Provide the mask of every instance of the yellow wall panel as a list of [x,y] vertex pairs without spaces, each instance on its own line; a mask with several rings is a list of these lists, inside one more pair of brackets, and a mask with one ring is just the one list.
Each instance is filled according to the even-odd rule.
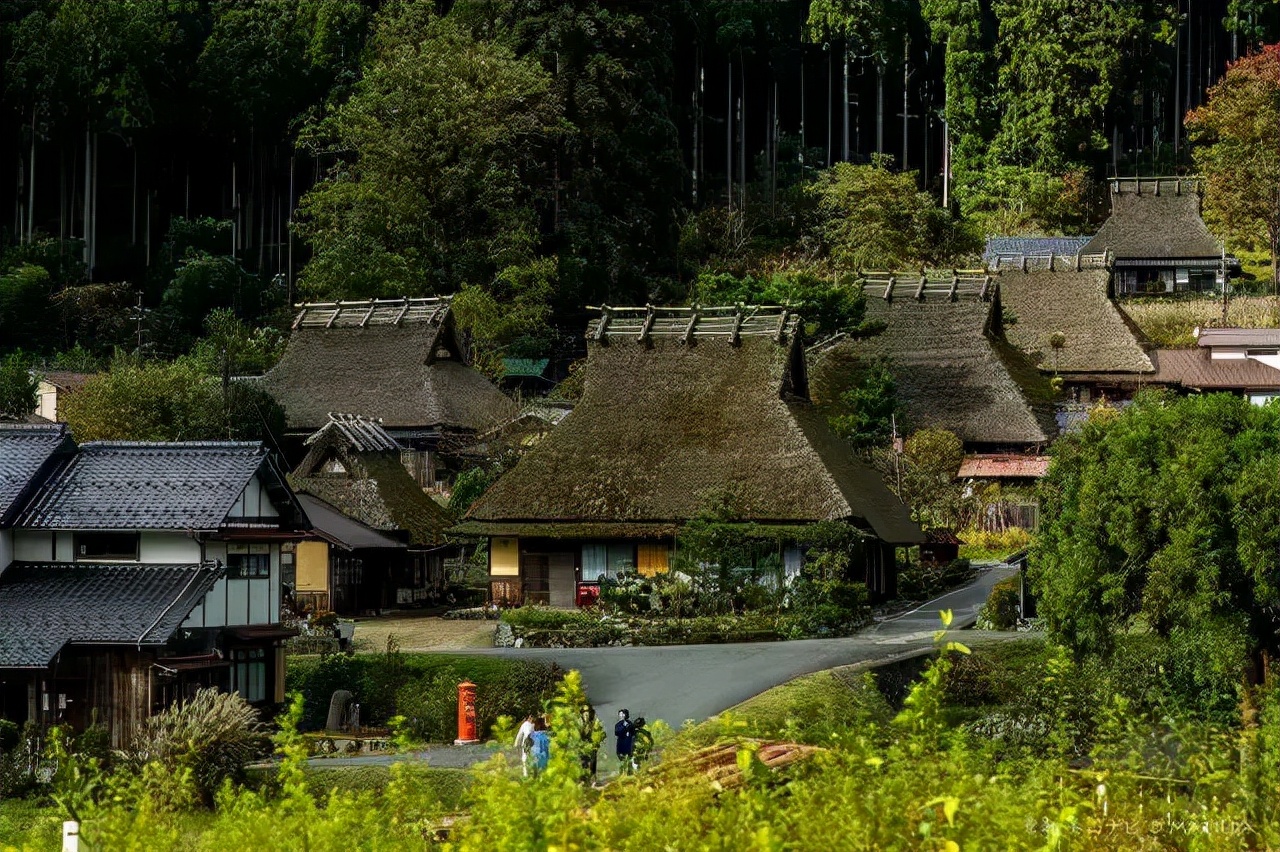
[[519,576],[519,539],[514,537],[495,537],[490,539],[490,572],[492,576]]
[[329,574],[328,543],[321,541],[304,541],[298,543],[296,554],[296,572],[297,592],[328,592]]

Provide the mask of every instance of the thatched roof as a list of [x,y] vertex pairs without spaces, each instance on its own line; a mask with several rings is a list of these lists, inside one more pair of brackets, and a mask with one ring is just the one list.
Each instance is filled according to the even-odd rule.
[[884,331],[864,340],[843,342],[815,358],[811,382],[816,403],[832,404],[850,385],[859,364],[878,357],[887,357],[904,415],[904,429],[937,428],[950,430],[966,444],[1044,444],[1056,433],[1048,383],[1023,356],[1000,337],[998,318],[1000,306],[996,285],[958,287],[953,301],[949,291],[929,284],[922,291],[916,281],[897,288],[891,301],[883,299],[884,287],[871,282],[866,285],[868,319],[885,323]]
[[1129,260],[1220,259],[1223,247],[1209,232],[1202,218],[1199,182],[1194,179],[1121,179],[1111,181],[1112,213],[1097,234],[1080,251],[1085,254],[1111,253],[1120,265]]
[[[1062,271],[1038,270],[1029,272],[1009,271],[1000,275],[1000,295],[1005,315],[1004,330],[1007,340],[1025,353],[1045,372],[1074,373],[1151,373],[1153,367],[1128,319],[1108,296],[1106,270]],[[1050,341],[1057,332],[1065,336],[1062,348],[1055,353]]]
[[857,460],[809,403],[798,318],[780,309],[608,309],[588,330],[589,369],[581,402],[559,426],[536,445],[473,506],[462,529],[478,528],[493,534],[516,528],[533,535],[538,526],[610,524],[617,528],[674,525],[698,516],[720,500],[732,504],[739,520],[783,524],[850,519],[892,543],[911,543],[921,537],[906,508],[888,491],[874,470]]
[[326,423],[329,411],[350,411],[381,420],[390,429],[481,431],[512,416],[516,404],[470,365],[456,335],[448,298],[379,300],[302,305],[293,325],[293,331],[281,361],[261,381],[283,407],[291,432],[313,431]]
[[308,454],[288,478],[296,492],[310,494],[328,503],[349,517],[377,530],[407,530],[412,544],[434,544],[442,540],[444,531],[452,522],[449,513],[424,492],[410,476],[400,461],[399,446],[377,421],[346,414],[332,414],[327,424],[307,439]]

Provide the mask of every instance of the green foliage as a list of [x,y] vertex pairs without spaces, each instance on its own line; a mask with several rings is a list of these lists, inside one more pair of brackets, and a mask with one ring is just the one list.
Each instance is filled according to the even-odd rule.
[[1280,117],[1280,45],[1271,45],[1231,65],[1224,77],[1209,90],[1206,103],[1187,115],[1188,134],[1196,146],[1193,152],[1196,166],[1205,179],[1205,221],[1225,234],[1231,243],[1247,249],[1262,245],[1270,250],[1274,282],[1280,279],[1276,266],[1280,261],[1280,206],[1273,188],[1280,179],[1280,148],[1274,130]]
[[776,273],[768,277],[738,276],[727,274],[702,273],[695,281],[689,299],[691,304],[722,305],[732,304],[755,305],[784,305],[799,313],[806,322],[806,331],[810,337],[857,329],[863,320],[865,301],[861,289],[848,276],[832,281],[825,281],[809,273]]
[[962,586],[972,581],[976,575],[976,570],[968,558],[959,558],[944,564],[920,563],[911,563],[899,566],[898,581],[898,592],[901,597],[911,600],[925,600],[935,597],[939,594]]
[[142,361],[117,354],[108,371],[91,377],[75,394],[68,396],[62,412],[78,440],[135,440],[158,441],[195,440],[253,440],[283,433],[283,414],[278,404],[261,388],[248,382],[225,382],[206,373],[199,359],[184,358],[170,363]]
[[514,56],[507,48],[473,38],[450,18],[438,19],[422,4],[387,4],[379,15],[364,74],[353,95],[308,132],[309,145],[347,154],[301,201],[297,232],[313,246],[313,255],[302,275],[302,286],[312,297],[361,298],[452,292],[463,283],[489,283],[499,270],[530,262],[537,235],[535,204],[542,194],[542,145],[561,132],[547,75],[535,62]]
[[455,480],[453,488],[450,494],[448,509],[460,518],[468,511],[470,507],[496,480],[500,471],[494,471],[479,467],[474,467],[459,473]]
[[[1124,411],[1097,418],[1055,444],[1050,470],[1041,487],[1042,520],[1028,571],[1043,615],[1052,629],[1074,648],[1105,649],[1120,630],[1142,627],[1166,636],[1177,630],[1199,630],[1224,618],[1237,619],[1255,647],[1270,647],[1274,642],[1276,552],[1269,504],[1280,469],[1277,423],[1280,409],[1252,407],[1245,399],[1221,394],[1178,399],[1158,393],[1144,393]],[[1252,510],[1261,513],[1257,523],[1246,520]]]
[[286,339],[280,331],[269,327],[252,329],[228,308],[218,308],[208,313],[204,320],[205,335],[191,348],[191,358],[205,373],[215,376],[241,376],[262,374],[271,369],[283,353]]
[[34,411],[38,401],[38,379],[32,374],[30,359],[19,349],[0,358],[0,420],[6,417],[18,419],[22,418]]
[[834,431],[858,450],[866,452],[879,445],[887,444],[893,434],[893,425],[899,410],[896,384],[888,363],[882,359],[859,363],[848,389],[841,394],[828,421]]
[[[299,724],[308,731],[324,728],[331,696],[338,689],[350,690],[361,705],[362,722],[373,726],[385,725],[394,715],[413,716],[408,722],[421,732],[446,732],[445,741],[456,737],[456,684],[467,678],[477,684],[477,719],[483,733],[503,714],[521,716],[538,711],[541,701],[558,681],[559,673],[554,667],[531,661],[442,655],[406,654],[394,651],[385,654],[335,655],[319,658],[291,657],[286,676],[288,689],[304,696],[306,709]],[[442,697],[446,685],[453,691],[447,704]]]
[[891,158],[880,156],[867,166],[841,162],[820,173],[808,190],[816,198],[818,219],[816,231],[822,245],[837,268],[849,270],[902,268],[908,266],[945,266],[980,251],[980,236],[963,223],[953,220],[949,212],[938,207],[930,194],[918,191],[916,173],[890,171]]
[[927,527],[953,528],[958,524],[963,498],[961,485],[956,479],[964,454],[961,442],[952,432],[940,429],[921,429],[905,441],[901,461],[901,487],[898,492],[899,498],[912,509],[915,518]]
[[40,266],[25,264],[6,271],[0,268],[0,338],[5,349],[23,347],[36,350],[48,344],[48,327],[53,322],[55,314],[52,308],[53,282],[47,270]]
[[988,598],[978,616],[978,626],[983,629],[998,630],[1010,630],[1014,628],[1020,615],[1020,579],[1017,575],[1000,580],[993,586]]
[[975,221],[984,233],[993,235],[1068,234],[1084,233],[1096,225],[1090,210],[1102,211],[1101,205],[1089,205],[1097,188],[1084,170],[1073,170],[1060,174],[1041,171],[1033,167],[1013,165],[993,165],[971,175],[957,190],[962,212]]
[[213,689],[201,689],[189,700],[143,720],[136,730],[127,752],[127,761],[137,773],[149,764],[159,765],[167,773],[190,772],[195,787],[207,802],[226,779],[243,779],[243,766],[264,751],[265,739],[256,710],[237,693],[223,693]]

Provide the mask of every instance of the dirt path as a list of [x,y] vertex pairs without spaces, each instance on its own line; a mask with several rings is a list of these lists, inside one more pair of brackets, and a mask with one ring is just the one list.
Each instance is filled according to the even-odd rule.
[[494,621],[455,620],[412,614],[397,614],[372,618],[357,619],[353,642],[356,652],[377,652],[386,650],[388,637],[394,637],[402,651],[442,651],[493,647]]

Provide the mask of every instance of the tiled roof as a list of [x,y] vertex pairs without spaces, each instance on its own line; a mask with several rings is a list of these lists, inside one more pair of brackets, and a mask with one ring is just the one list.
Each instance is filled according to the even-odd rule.
[[1081,251],[1086,254],[1100,254],[1109,251],[1117,260],[1142,258],[1157,259],[1220,258],[1223,247],[1209,232],[1201,216],[1199,182],[1193,179],[1122,179],[1112,181],[1112,213],[1097,234]]
[[1040,478],[1046,475],[1050,461],[1049,456],[989,455],[969,455],[964,458],[956,477],[962,479],[975,478],[979,479],[996,478]]
[[984,254],[984,261],[989,264],[995,264],[999,258],[1022,257],[1037,257],[1053,255],[1064,256],[1073,256],[1079,253],[1091,238],[1086,236],[1068,237],[1004,237],[992,236],[987,238]]
[[811,383],[815,402],[832,404],[849,386],[859,364],[878,357],[886,357],[895,380],[907,430],[939,428],[951,431],[965,443],[1032,444],[1046,443],[1055,432],[1048,382],[1021,353],[1000,339],[997,330],[989,328],[989,315],[999,305],[979,300],[975,293],[952,302],[944,293],[917,300],[911,297],[912,287],[904,287],[901,299],[867,298],[866,318],[885,323],[884,331],[863,340],[842,342],[815,359]]
[[71,371],[46,371],[36,370],[35,372],[38,378],[64,390],[74,391],[83,385],[97,374]]
[[340,440],[356,452],[400,451],[400,445],[386,430],[379,421],[353,414],[329,413],[329,421],[319,430],[308,437],[304,443],[310,445],[323,440],[332,432],[341,436]]
[[1274,328],[1255,329],[1228,327],[1207,327],[1200,329],[1196,344],[1200,347],[1237,347],[1280,348],[1280,329]]
[[266,461],[266,450],[257,442],[190,442],[158,443],[136,442],[91,442],[83,445],[71,461],[56,471],[24,509],[16,524],[20,526],[49,529],[218,529],[252,477]]
[[134,564],[36,563],[16,562],[0,574],[0,668],[43,668],[68,644],[160,645],[166,642],[222,575],[222,569],[211,564]]
[[1280,389],[1280,371],[1252,358],[1211,358],[1208,349],[1188,350],[1157,350],[1153,355],[1157,368],[1156,373],[1149,378],[1154,382],[1180,385],[1198,390]]
[[[1077,373],[1149,373],[1154,369],[1132,326],[1107,293],[1108,273],[1104,270],[1008,272],[1000,276],[1000,295],[1005,315],[1004,330],[1007,340],[1027,354],[1044,372]],[[1051,344],[1055,333],[1062,333],[1064,342],[1060,350],[1055,351]]]
[[387,429],[439,429],[480,431],[513,415],[515,403],[468,363],[455,335],[448,299],[399,299],[374,302],[303,304],[281,361],[259,381],[284,408],[289,430],[311,432],[327,423],[329,411],[345,411],[380,420]]
[[314,496],[304,493],[297,496],[313,528],[325,538],[349,550],[372,548],[393,548],[404,549],[407,544],[357,521],[344,514],[336,508]]
[[503,358],[504,376],[508,378],[519,378],[523,377],[538,378],[543,376],[550,362],[547,358],[538,359],[524,358]]
[[684,523],[726,498],[734,503],[742,520],[793,524],[849,518],[863,523],[885,541],[907,544],[920,540],[920,531],[874,470],[859,461],[808,402],[803,348],[798,333],[798,319],[778,311],[767,317],[756,314],[748,334],[745,316],[734,343],[735,308],[700,310],[715,323],[688,330],[693,313],[661,313],[669,322],[654,322],[642,341],[643,312],[616,327],[610,319],[603,336],[589,331],[587,376],[582,399],[568,418],[541,440],[472,507],[467,519],[491,528],[617,525],[641,527]]
[[[448,512],[423,491],[409,474],[400,460],[400,447],[379,424],[349,415],[331,415],[331,421],[307,439],[308,453],[288,479],[297,492],[312,494],[351,518],[377,530],[407,530],[413,544],[439,543],[444,530],[453,522]],[[326,472],[323,467],[331,457],[339,460],[346,473]]]
[[65,424],[34,425],[20,424],[0,424],[0,526],[5,526],[19,511],[24,498],[38,485],[37,478],[54,460],[59,453],[69,451],[73,446]]

